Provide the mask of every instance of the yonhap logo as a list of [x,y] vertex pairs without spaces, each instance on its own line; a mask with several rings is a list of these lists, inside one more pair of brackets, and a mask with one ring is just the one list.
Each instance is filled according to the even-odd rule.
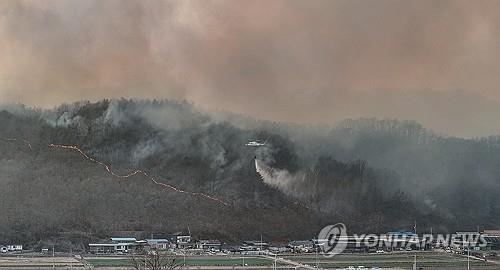
[[347,245],[347,230],[345,224],[342,223],[338,223],[333,225],[329,225],[323,228],[318,235],[318,242],[317,244],[321,249],[325,257],[332,257],[344,251]]
[[362,250],[373,249],[393,251],[394,250],[425,250],[432,247],[464,250],[477,249],[477,250],[486,248],[488,244],[484,235],[477,233],[436,234],[424,234],[420,236],[413,232],[403,232],[397,231],[379,235],[373,234],[355,234],[348,236],[345,224],[341,223],[333,225],[329,225],[323,228],[318,235],[317,239],[314,238],[316,249],[320,249],[325,257],[332,257],[345,251],[345,248]]

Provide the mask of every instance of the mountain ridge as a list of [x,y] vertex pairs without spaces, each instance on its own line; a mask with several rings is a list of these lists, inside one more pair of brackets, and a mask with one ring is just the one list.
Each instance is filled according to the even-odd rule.
[[[314,235],[322,226],[335,221],[345,222],[355,231],[363,228],[381,232],[393,228],[409,228],[416,218],[420,224],[444,231],[471,227],[478,223],[488,226],[498,226],[500,204],[495,195],[499,188],[494,161],[500,160],[500,152],[487,142],[440,137],[425,144],[419,143],[418,136],[435,136],[413,122],[405,122],[402,129],[396,120],[378,122],[396,131],[388,134],[363,128],[359,130],[343,128],[300,128],[268,122],[244,130],[237,124],[205,114],[188,103],[169,101],[104,100],[99,102],[64,105],[52,111],[0,111],[0,124],[5,127],[0,132],[1,138],[18,138],[18,144],[1,143],[0,170],[10,172],[9,177],[2,174],[0,182],[7,197],[22,196],[28,190],[34,194],[26,199],[26,206],[14,211],[11,204],[4,206],[10,218],[0,223],[0,227],[5,229],[1,239],[12,239],[20,215],[29,232],[41,231],[35,220],[53,229],[35,239],[43,239],[69,229],[63,224],[68,222],[78,230],[86,228],[94,234],[104,235],[114,230],[157,230],[165,232],[177,231],[188,225],[196,231],[229,239],[248,237],[267,230],[269,238],[297,238]],[[144,195],[138,202],[119,186],[127,182],[99,182],[98,179],[107,179],[105,167],[98,170],[66,152],[56,153],[40,151],[36,146],[51,144],[76,145],[91,157],[104,162],[120,172],[129,168],[140,168],[152,176],[170,180],[167,184],[193,192],[201,192],[231,203],[230,209],[220,211],[194,198],[161,197],[147,186],[132,186]],[[28,185],[34,181],[45,190],[55,185],[62,192],[62,184],[68,181],[82,188],[81,192],[71,186],[66,191],[74,195],[63,212],[68,218],[37,217],[32,219],[21,213],[38,204],[50,215],[58,216],[52,208],[62,203],[60,195],[46,197]],[[262,181],[253,162],[255,157],[276,170],[286,172],[289,177],[300,174],[306,175],[307,185],[296,183],[294,188],[286,186],[287,191]],[[463,164],[477,170],[466,155],[475,152],[482,157],[486,152],[493,160],[482,165],[483,173],[472,183],[459,174],[451,174],[450,165]],[[269,145],[262,148],[248,148],[243,145],[253,139],[267,140]],[[452,196],[439,196],[443,192],[465,194],[471,190],[470,197],[461,202]],[[131,220],[128,211],[144,218],[144,222]],[[29,151],[21,138],[31,141],[34,151]],[[27,166],[23,159],[33,159],[36,168]],[[82,179],[89,179],[91,186],[81,186]],[[463,156],[447,156],[455,152],[463,152]],[[159,220],[178,220],[162,224]],[[411,155],[401,159],[405,150]],[[87,220],[83,225],[75,220]],[[97,202],[86,205],[89,199]],[[420,175],[424,167],[429,171]],[[79,170],[79,176],[70,173]],[[403,130],[416,130],[412,134]],[[183,211],[187,216],[179,217]],[[290,224],[283,228],[279,224]],[[447,153],[437,155],[441,150]]]

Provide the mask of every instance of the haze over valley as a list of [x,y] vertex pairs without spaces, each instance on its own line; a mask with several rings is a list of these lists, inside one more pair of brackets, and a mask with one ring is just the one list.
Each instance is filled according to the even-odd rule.
[[[500,244],[500,57],[500,1],[434,0],[403,1],[399,0],[160,0],[13,0],[0,2],[0,269],[17,267],[33,259],[48,262],[47,256],[61,255],[61,269],[76,261],[80,267],[133,267],[137,270],[148,268],[136,260],[150,258],[163,262],[182,256],[184,268],[215,266],[199,260],[237,269],[289,268],[294,269],[350,268],[352,262],[374,260],[357,269],[407,269],[418,257],[429,262],[425,269],[458,269],[475,258],[474,269],[496,269],[500,261],[490,262]],[[352,249],[353,234],[415,236],[405,247],[387,249],[365,245]],[[458,233],[486,238],[483,248],[467,244],[443,248],[423,236],[427,233]],[[336,244],[333,235],[349,235],[345,252],[363,253],[332,258],[320,240]],[[330,258],[318,259],[321,250]],[[157,269],[176,269],[172,265]]]

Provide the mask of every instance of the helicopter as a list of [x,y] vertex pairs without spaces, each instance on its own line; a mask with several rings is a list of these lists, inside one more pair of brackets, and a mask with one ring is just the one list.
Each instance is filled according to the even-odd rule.
[[264,146],[266,145],[267,141],[265,142],[253,141],[251,141],[247,143],[246,142],[245,146],[253,147],[257,147]]

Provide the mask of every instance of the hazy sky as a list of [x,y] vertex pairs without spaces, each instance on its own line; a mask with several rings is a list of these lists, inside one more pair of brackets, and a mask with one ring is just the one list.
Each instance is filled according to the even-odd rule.
[[303,0],[159,1],[68,0],[22,1],[0,1],[0,102],[17,102],[46,107],[77,100],[123,97],[168,98],[186,99],[206,108],[230,110],[272,120],[331,123],[349,117],[395,117],[420,121],[426,126],[441,132],[463,136],[473,136],[500,133],[500,91],[497,87],[500,83],[500,1],[440,0],[429,1]]

